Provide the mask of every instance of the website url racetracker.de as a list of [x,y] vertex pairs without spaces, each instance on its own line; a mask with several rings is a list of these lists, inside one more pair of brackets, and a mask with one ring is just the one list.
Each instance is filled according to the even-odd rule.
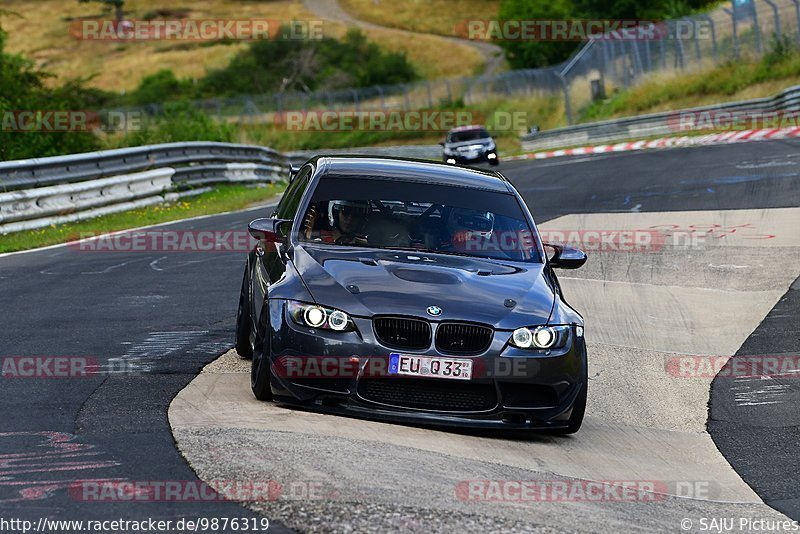
[[70,532],[138,532],[142,533],[163,532],[226,532],[230,531],[247,532],[262,532],[269,530],[269,520],[265,518],[199,518],[184,518],[173,520],[161,520],[149,518],[142,520],[115,519],[111,520],[58,520],[42,517],[35,521],[13,518],[6,518],[0,517],[0,532],[9,532],[26,534],[30,532],[50,533],[54,534]]

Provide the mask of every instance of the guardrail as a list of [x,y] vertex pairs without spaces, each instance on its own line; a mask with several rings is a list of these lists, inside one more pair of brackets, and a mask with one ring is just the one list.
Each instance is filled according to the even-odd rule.
[[290,159],[275,150],[259,146],[204,142],[189,142],[146,146],[47,158],[0,162],[0,234],[44,227],[152,205],[209,190],[204,185],[227,182],[271,182],[288,179]]
[[688,130],[681,130],[681,117],[693,114],[700,116],[704,113],[709,113],[712,118],[714,113],[725,112],[783,112],[800,110],[800,86],[793,86],[775,96],[685,109],[596,122],[550,130],[521,136],[522,148],[525,152],[586,144],[616,142],[631,139],[674,134],[686,134]]

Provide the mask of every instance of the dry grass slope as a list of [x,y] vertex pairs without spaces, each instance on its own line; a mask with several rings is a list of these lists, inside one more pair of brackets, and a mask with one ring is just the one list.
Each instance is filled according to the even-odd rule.
[[[8,47],[10,51],[23,53],[56,76],[54,83],[74,78],[91,78],[89,85],[104,89],[118,91],[134,89],[143,77],[165,68],[171,69],[180,77],[201,77],[208,70],[225,66],[246,44],[213,44],[194,42],[135,42],[79,41],[70,36],[70,22],[76,18],[100,17],[110,18],[112,13],[104,13],[101,4],[81,4],[76,0],[3,0],[3,9],[18,14],[3,17],[1,23],[9,34]],[[280,0],[259,2],[240,0],[193,0],[180,5],[162,0],[127,0],[125,4],[126,18],[141,19],[162,9],[185,13],[189,19],[241,19],[258,18],[283,21],[316,19],[304,9],[301,0]],[[470,75],[481,68],[482,59],[478,53],[466,46],[448,42],[435,36],[426,36],[411,40],[391,30],[369,30],[368,37],[387,50],[406,52],[410,60],[424,77],[431,78]],[[341,36],[346,30],[343,24],[323,22],[324,35]],[[162,15],[155,18],[167,18],[171,15]]]
[[404,0],[400,2],[389,0],[338,0],[341,6],[356,18],[383,25],[417,32],[451,36],[460,36],[456,30],[457,26],[467,20],[489,20],[498,18],[500,0]]

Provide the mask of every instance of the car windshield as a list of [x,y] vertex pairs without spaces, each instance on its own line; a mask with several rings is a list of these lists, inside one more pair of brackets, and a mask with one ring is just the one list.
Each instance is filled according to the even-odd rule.
[[296,233],[297,239],[302,242],[373,248],[403,249],[525,262],[541,262],[533,237],[533,233],[517,200],[512,194],[479,189],[412,182],[328,177],[320,181]]
[[490,135],[487,130],[480,128],[482,129],[475,129],[453,132],[449,134],[448,142],[454,143],[484,139],[488,139]]

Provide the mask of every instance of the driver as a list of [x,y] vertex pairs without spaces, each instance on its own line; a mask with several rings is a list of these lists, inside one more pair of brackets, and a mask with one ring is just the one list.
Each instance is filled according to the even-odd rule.
[[328,222],[333,230],[314,230],[317,214],[317,205],[311,205],[305,219],[305,238],[312,241],[320,241],[326,243],[367,245],[367,236],[363,233],[369,211],[369,202],[360,200],[330,200],[328,204]]
[[450,239],[451,246],[457,250],[479,250],[487,246],[491,241],[493,234],[495,220],[494,213],[462,208],[453,208],[447,219],[447,229]]

